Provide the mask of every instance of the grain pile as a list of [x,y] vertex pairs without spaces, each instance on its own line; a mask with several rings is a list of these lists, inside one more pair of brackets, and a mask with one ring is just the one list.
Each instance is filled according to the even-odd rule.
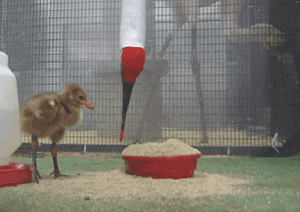
[[3,189],[9,189],[24,193],[31,192],[35,194],[42,193],[49,194],[56,197],[60,195],[67,198],[71,198],[83,201],[87,199],[92,200],[102,199],[104,201],[111,201],[117,198],[124,200],[131,200],[138,199],[147,201],[152,200],[158,201],[164,199],[181,198],[194,199],[214,195],[239,194],[244,194],[250,192],[245,188],[235,187],[234,184],[241,184],[248,183],[247,179],[233,178],[225,175],[204,173],[196,171],[194,178],[178,179],[157,179],[140,177],[133,175],[129,175],[119,169],[106,172],[91,172],[83,173],[78,176],[70,176],[69,178],[47,179],[41,180],[39,184],[34,183],[24,184],[14,187],[8,187]]
[[184,155],[201,154],[201,152],[177,139],[170,139],[165,142],[161,143],[155,142],[150,142],[142,144],[133,144],[124,149],[122,153],[122,156],[128,155],[137,156],[165,156]]

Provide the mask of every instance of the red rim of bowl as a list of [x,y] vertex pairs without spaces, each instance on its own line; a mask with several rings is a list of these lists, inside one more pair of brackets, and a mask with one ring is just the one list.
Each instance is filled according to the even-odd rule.
[[122,156],[123,159],[130,160],[138,160],[151,161],[168,160],[182,160],[183,158],[190,159],[196,159],[202,157],[202,155],[200,154],[194,154],[190,155],[182,155],[166,156],[167,155],[159,156],[142,156],[126,155]]
[[15,162],[11,162],[10,164],[6,165],[0,165],[0,167],[5,167],[5,169],[0,169],[0,170],[4,172],[5,171],[17,170],[28,169],[28,166],[26,165],[31,165],[27,163]]

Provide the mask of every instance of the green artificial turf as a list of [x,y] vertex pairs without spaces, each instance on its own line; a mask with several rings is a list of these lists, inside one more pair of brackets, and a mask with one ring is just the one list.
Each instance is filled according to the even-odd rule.
[[[0,189],[0,211],[35,211],[112,211],[197,211],[270,211],[274,212],[291,211],[300,211],[300,161],[299,157],[283,158],[257,158],[236,157],[232,158],[202,158],[198,160],[198,171],[210,173],[216,173],[248,179],[252,183],[238,186],[250,188],[253,193],[249,194],[226,195],[218,196],[204,197],[192,200],[184,199],[162,199],[159,201],[144,201],[140,200],[126,201],[116,199],[109,202],[105,202],[98,200],[93,202],[68,199],[64,197],[52,196],[48,194],[42,194],[36,195],[26,191],[19,193],[8,187]],[[119,158],[94,159],[80,158],[59,158],[59,163],[62,173],[67,174],[74,174],[95,171],[106,171],[118,169],[124,166],[123,160]],[[41,174],[43,178],[50,178],[49,173],[53,170],[52,157],[38,158],[38,163]],[[15,157],[14,161],[31,163],[31,159],[27,158]]]

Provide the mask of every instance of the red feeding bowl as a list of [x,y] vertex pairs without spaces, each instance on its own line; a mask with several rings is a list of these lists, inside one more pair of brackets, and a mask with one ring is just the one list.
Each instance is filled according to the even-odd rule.
[[29,166],[29,164],[23,163],[9,163],[11,164],[7,165],[0,166],[0,187],[3,187],[16,185],[30,182],[31,181],[32,173],[31,169],[27,166]]
[[161,179],[170,178],[174,179],[185,178],[189,178],[194,176],[194,172],[197,166],[197,159],[201,157],[201,154],[196,154],[192,155],[188,155],[166,156],[125,156],[122,157],[125,162],[126,173],[140,176],[145,177],[151,177],[157,179]]

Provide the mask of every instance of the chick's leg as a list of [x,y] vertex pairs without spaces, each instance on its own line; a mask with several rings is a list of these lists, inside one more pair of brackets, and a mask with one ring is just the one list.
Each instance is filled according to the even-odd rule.
[[53,159],[54,171],[49,175],[54,174],[54,177],[57,178],[62,176],[66,176],[68,175],[64,175],[60,174],[59,167],[58,169],[57,154],[57,148],[56,143],[60,140],[61,140],[64,134],[65,130],[64,128],[61,128],[54,133],[51,136],[52,143],[51,148],[51,154]]
[[32,135],[32,161],[34,168],[34,177],[36,182],[39,183],[39,179],[38,178],[42,179],[41,178],[41,176],[38,171],[37,166],[37,159],[36,161],[37,155],[37,150],[39,145],[38,142],[38,136],[36,135]]
[[54,177],[57,178],[61,176],[64,176],[62,175],[61,175],[58,167],[57,156],[57,151],[56,142],[53,142],[51,146],[51,153],[53,160],[54,170],[51,174],[50,172],[50,176],[52,174],[54,174]]

